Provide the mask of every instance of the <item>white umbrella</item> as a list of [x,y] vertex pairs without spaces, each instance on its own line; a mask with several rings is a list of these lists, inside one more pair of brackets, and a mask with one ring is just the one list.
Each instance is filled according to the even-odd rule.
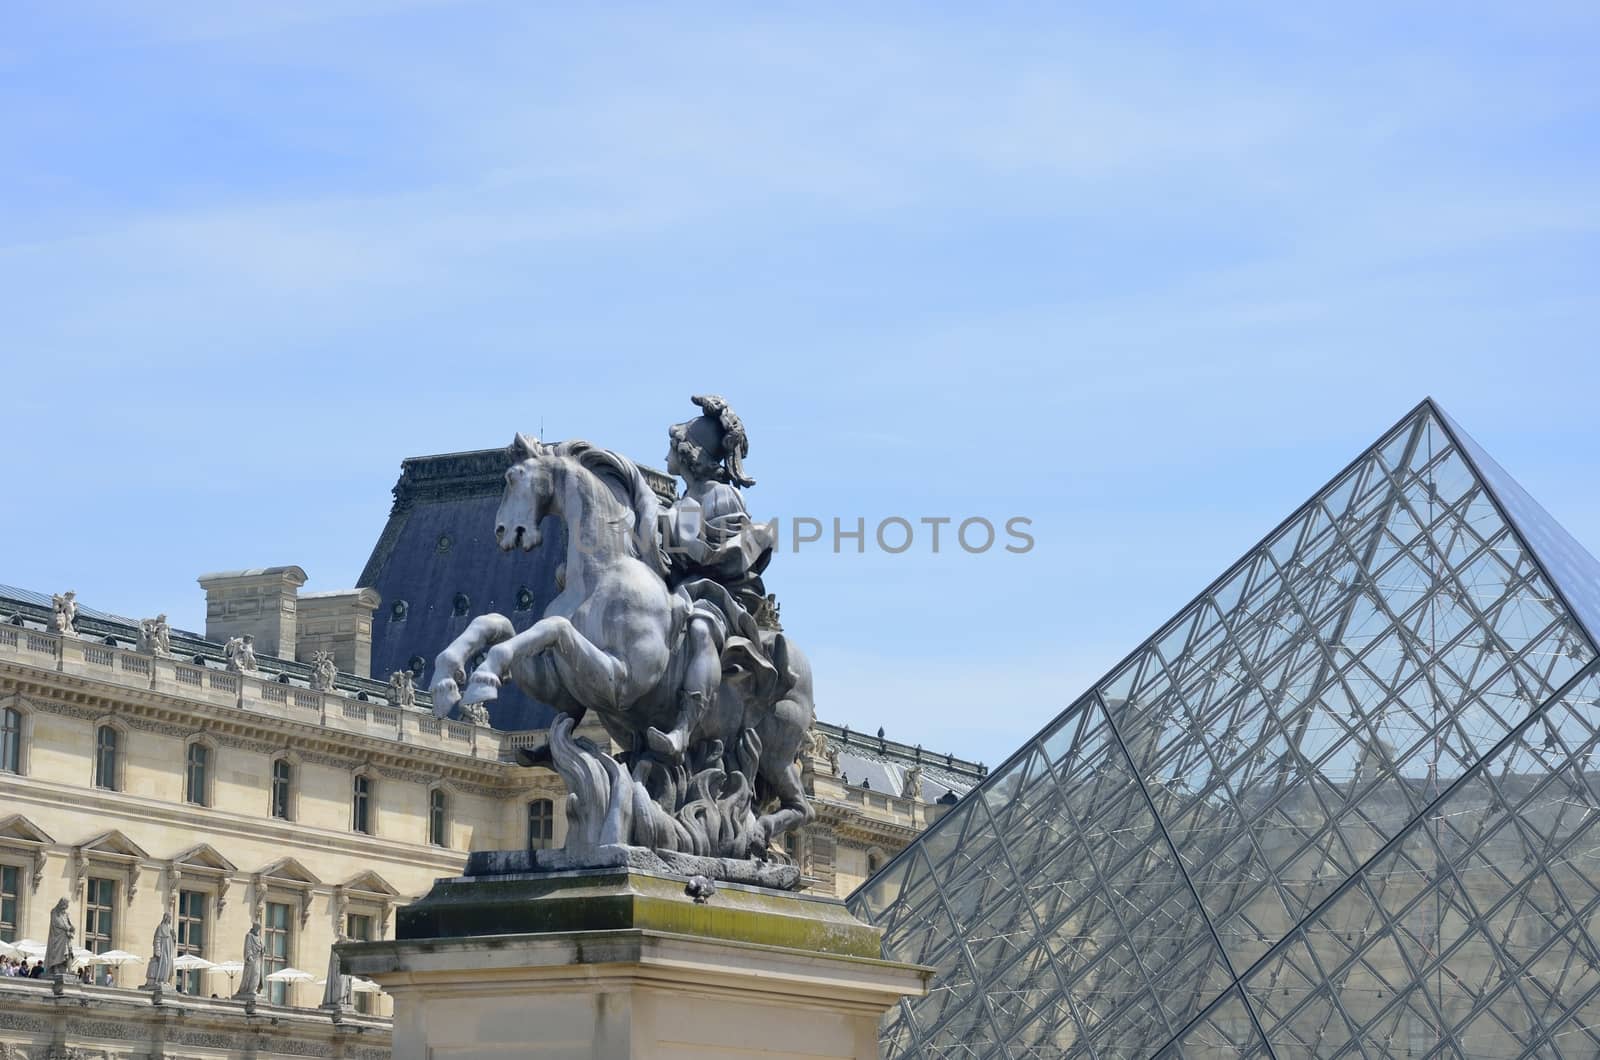
[[383,993],[381,986],[375,982],[359,977],[351,976],[351,988],[353,993]]
[[95,962],[97,954],[85,948],[75,946],[71,948],[72,958],[70,964],[73,969],[77,969]]
[[114,965],[135,964],[144,962],[146,958],[122,950],[114,950],[92,955],[88,963],[96,965]]
[[314,976],[307,972],[291,967],[287,967],[266,976],[266,980],[270,982],[296,983],[314,980]]
[[23,956],[23,952],[10,943],[0,940],[0,957],[3,957],[15,959]]
[[45,944],[32,939],[23,939],[11,945],[25,956],[36,958],[42,958],[48,950]]
[[200,969],[212,969],[221,967],[195,954],[185,953],[175,957],[173,964],[174,969],[178,971],[186,971]]
[[214,964],[209,970],[213,972],[219,972],[228,976],[231,994],[234,977],[244,970],[242,962],[235,960],[231,960]]

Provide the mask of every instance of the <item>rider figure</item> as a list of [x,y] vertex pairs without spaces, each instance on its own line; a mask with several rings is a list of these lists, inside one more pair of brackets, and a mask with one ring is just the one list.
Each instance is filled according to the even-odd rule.
[[[751,521],[739,488],[755,485],[744,472],[742,460],[748,453],[748,440],[739,417],[720,396],[702,394],[691,399],[705,411],[701,416],[669,427],[668,472],[684,479],[684,494],[662,514],[662,537],[673,588],[683,587],[696,602],[686,633],[690,658],[684,684],[686,690],[718,688],[722,671],[739,667],[768,674],[773,672],[754,616],[763,602],[764,590],[760,575],[769,562],[777,539],[771,526]],[[684,691],[675,725],[670,733],[650,732],[649,743],[656,752],[680,757],[708,704],[704,691]]]

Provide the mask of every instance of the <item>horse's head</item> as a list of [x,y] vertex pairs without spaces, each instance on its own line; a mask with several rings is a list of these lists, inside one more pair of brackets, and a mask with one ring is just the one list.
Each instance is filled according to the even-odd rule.
[[518,548],[530,552],[541,544],[542,537],[540,527],[544,516],[549,513],[554,490],[552,461],[549,447],[519,432],[510,447],[513,463],[506,473],[506,486],[496,515],[495,536],[498,545],[504,552]]

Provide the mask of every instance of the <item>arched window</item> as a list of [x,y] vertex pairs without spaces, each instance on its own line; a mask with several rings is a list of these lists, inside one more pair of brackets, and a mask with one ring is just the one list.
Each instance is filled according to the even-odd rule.
[[290,800],[293,768],[291,762],[285,758],[274,759],[272,766],[271,797],[270,804],[272,817],[284,820],[291,820],[291,807]]
[[110,725],[102,725],[97,729],[96,740],[95,769],[94,782],[96,787],[114,791],[119,789],[119,760],[120,734],[116,728]]
[[210,751],[206,744],[194,740],[188,745],[186,753],[185,788],[185,801],[191,804],[202,806],[209,805],[208,790]]
[[362,833],[372,834],[372,809],[371,805],[372,787],[370,779],[365,775],[357,775],[353,782],[352,819],[352,830]]
[[447,795],[443,789],[435,788],[429,792],[429,842],[434,846],[448,847]]
[[6,707],[0,714],[0,772],[21,773],[22,757],[22,713],[14,708]]
[[530,850],[547,849],[553,846],[553,830],[554,815],[552,802],[548,799],[538,799],[530,802],[528,806],[528,846]]

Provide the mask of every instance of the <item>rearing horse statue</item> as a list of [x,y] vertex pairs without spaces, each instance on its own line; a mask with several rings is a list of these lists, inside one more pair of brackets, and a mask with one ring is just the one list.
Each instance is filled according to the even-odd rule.
[[[782,635],[748,629],[743,643],[760,636],[762,665],[742,668],[731,636],[716,603],[719,587],[705,582],[673,586],[671,568],[662,546],[659,502],[637,466],[621,455],[578,441],[547,445],[517,434],[494,532],[499,549],[530,551],[541,546],[541,520],[553,513],[565,523],[567,544],[559,594],[531,627],[518,634],[505,616],[490,613],[476,618],[437,658],[432,690],[435,715],[444,717],[458,704],[493,700],[507,675],[531,696],[580,721],[593,710],[642,782],[652,767],[681,768],[685,759],[719,759],[725,772],[735,771],[734,749],[759,741],[759,758],[749,779],[756,808],[778,803],[775,811],[757,815],[740,856],[763,856],[772,837],[812,819],[795,758],[814,715],[809,664]],[[484,659],[468,678],[464,666],[481,650]]]

